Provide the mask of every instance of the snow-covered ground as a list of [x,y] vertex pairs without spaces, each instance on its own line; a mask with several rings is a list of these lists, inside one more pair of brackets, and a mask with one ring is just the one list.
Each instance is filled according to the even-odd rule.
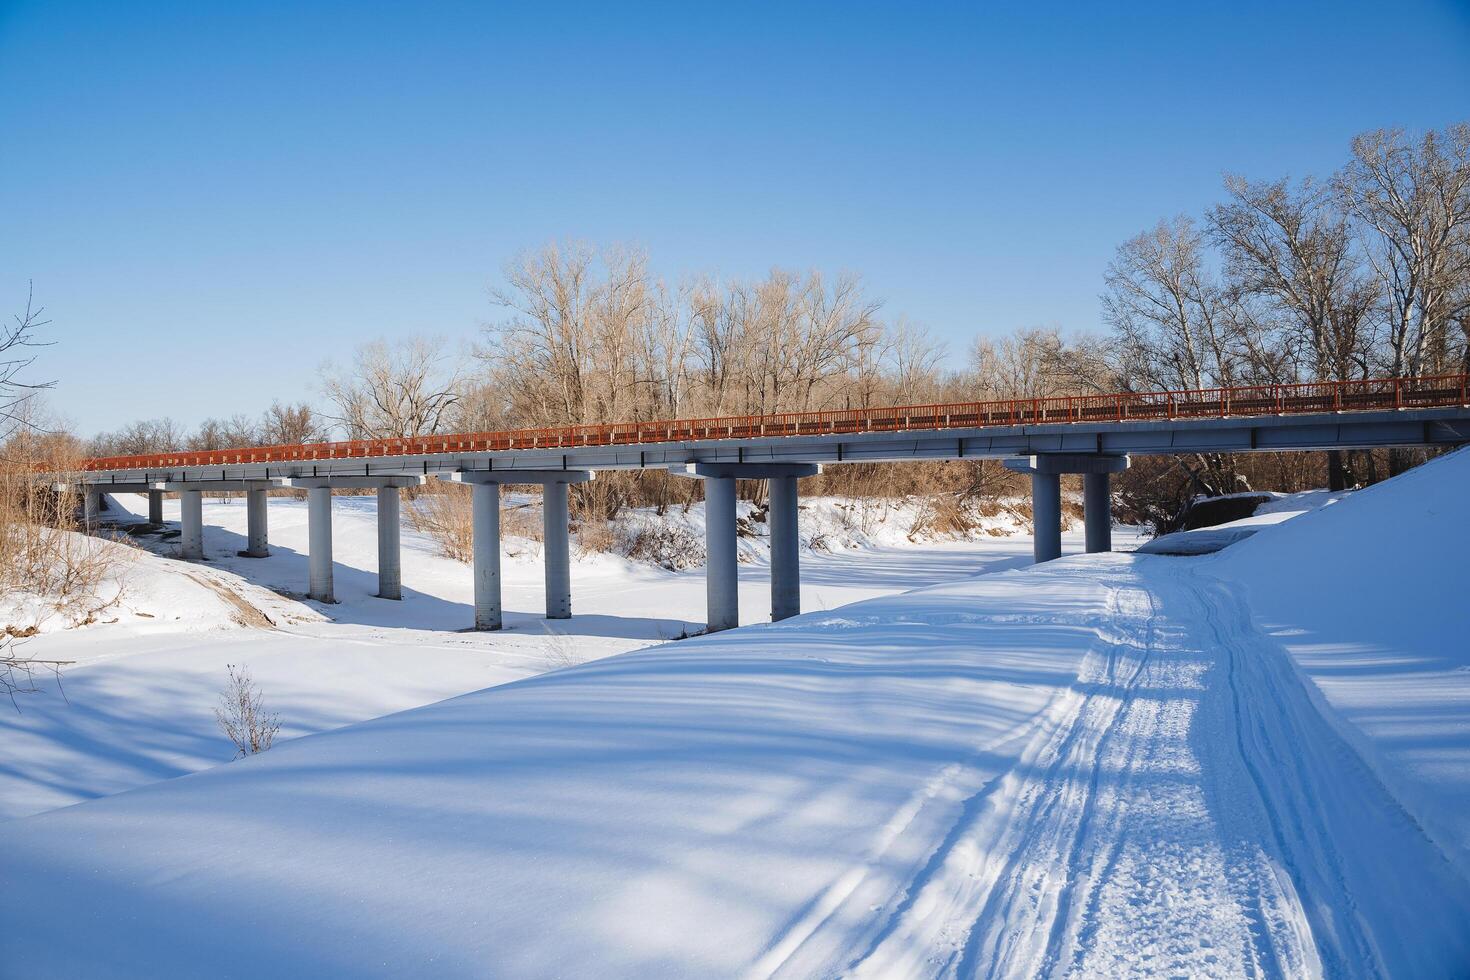
[[264,755],[5,825],[0,910],[14,936],[5,967],[18,975],[527,976],[1458,976],[1469,962],[1470,607],[1462,583],[1470,532],[1460,500],[1470,474],[1470,451],[1288,520],[1214,556],[1080,555],[813,611],[794,620],[629,652],[282,744]]
[[[703,627],[705,592],[701,566],[678,572],[606,554],[579,554],[573,566],[573,620],[550,623],[543,618],[543,576],[538,543],[507,537],[502,572],[507,629],[494,635],[462,631],[474,620],[469,567],[442,556],[436,542],[406,526],[402,533],[403,601],[376,599],[376,498],[339,496],[334,501],[335,606],[305,601],[307,527],[304,500],[270,499],[271,557],[244,559],[245,509],[241,498],[205,501],[207,563],[185,563],[142,551],[121,569],[122,600],[88,627],[66,630],[60,616],[42,622],[45,632],[19,647],[24,656],[75,661],[59,689],[41,674],[41,692],[0,706],[0,819],[40,812],[220,764],[233,753],[212,715],[229,664],[246,664],[283,724],[282,739],[314,733],[696,632]],[[803,555],[803,608],[816,610],[1030,562],[1030,536],[909,543],[914,505],[880,509],[830,500],[813,500],[802,511],[803,536],[818,548]],[[768,550],[758,537],[742,539],[741,608],[745,623],[769,620]],[[118,494],[119,519],[147,514],[143,496]],[[668,524],[703,533],[699,508],[671,514]],[[178,520],[178,502],[165,501],[165,520]],[[176,552],[175,544],[156,541],[151,547],[165,554]],[[262,613],[275,628],[250,628]],[[1080,535],[1069,534],[1068,547],[1080,551]]]

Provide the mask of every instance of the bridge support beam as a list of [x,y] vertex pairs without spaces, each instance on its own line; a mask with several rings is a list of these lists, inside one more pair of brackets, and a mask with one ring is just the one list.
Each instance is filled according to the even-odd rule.
[[263,488],[254,488],[246,491],[247,525],[247,549],[239,554],[244,557],[263,558],[268,556],[267,490]]
[[187,560],[200,560],[204,559],[202,513],[202,493],[198,490],[182,490],[180,494],[181,523],[180,552],[181,557]]
[[818,464],[800,463],[697,463],[670,470],[676,474],[704,479],[706,534],[707,633],[738,627],[738,557],[735,510],[736,498],[735,479],[765,479],[771,481],[771,573],[772,621],[776,621],[800,614],[800,587],[797,479],[821,472]]
[[151,489],[147,490],[148,501],[148,523],[156,527],[163,525],[163,503],[164,495],[162,490]]
[[308,557],[308,597],[321,603],[334,603],[332,517],[331,488],[327,486],[315,486],[308,489],[309,552]]
[[391,600],[401,600],[400,491],[397,486],[380,486],[377,491],[378,573],[379,580],[378,597]]
[[1034,533],[1033,558],[1037,564],[1061,557],[1061,518],[1060,475],[1081,473],[1084,477],[1084,505],[1086,550],[1090,552],[1110,550],[1111,518],[1109,502],[1109,474],[1126,470],[1129,464],[1128,456],[1094,454],[1053,453],[1005,460],[1005,466],[1012,471],[1030,474],[1032,483],[1032,502]]
[[1112,524],[1110,474],[1104,473],[1087,473],[1083,475],[1084,520],[1085,524],[1085,552],[1090,553],[1110,552],[1112,548],[1111,538]]

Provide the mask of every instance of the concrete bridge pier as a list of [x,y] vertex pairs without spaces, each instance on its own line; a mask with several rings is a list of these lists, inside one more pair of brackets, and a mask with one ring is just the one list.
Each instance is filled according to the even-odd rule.
[[1090,553],[1108,552],[1112,550],[1111,537],[1112,521],[1110,483],[1110,474],[1106,472],[1083,474],[1084,492],[1085,552]]
[[1060,476],[1064,474],[1082,474],[1084,478],[1084,510],[1086,551],[1091,552],[1111,550],[1110,473],[1125,471],[1130,463],[1127,456],[1073,453],[1051,453],[1005,460],[1006,468],[1031,475],[1034,535],[1033,554],[1037,564],[1061,557],[1061,513]]
[[566,482],[549,482],[543,485],[543,546],[545,585],[545,613],[547,619],[568,619],[571,615],[569,523],[569,488]]
[[1060,475],[1053,473],[1032,472],[1031,476],[1033,521],[1033,550],[1034,560],[1037,564],[1061,557],[1061,514]]
[[180,553],[182,558],[190,560],[203,560],[202,491],[195,489],[180,490],[181,529],[180,544]]
[[330,485],[309,487],[308,494],[309,552],[308,557],[308,597],[321,603],[334,603],[333,558],[331,491]]
[[589,481],[596,475],[589,471],[552,471],[553,478],[543,480],[543,550],[545,581],[545,613],[547,619],[569,619],[571,615],[569,486],[569,484]]
[[391,600],[401,600],[400,492],[398,487],[385,485],[377,488],[377,517],[379,597]]
[[148,501],[148,523],[156,527],[162,526],[164,522],[163,517],[163,504],[164,494],[162,490],[151,489],[147,490]]
[[778,476],[770,479],[769,523],[771,552],[771,618],[774,623],[798,615],[801,611],[799,551],[797,478],[792,476]]
[[472,483],[472,545],[475,630],[500,630],[503,625],[503,618],[500,573],[500,483],[487,481]]
[[696,477],[704,480],[706,532],[707,633],[738,627],[738,556],[736,526],[736,479],[765,479],[770,481],[771,586],[772,620],[777,621],[800,614],[800,583],[797,479],[821,472],[817,464],[796,463],[698,463],[672,470],[675,474]]
[[738,627],[739,623],[737,534],[736,529],[736,490],[734,476],[712,476],[704,480],[706,539],[707,632],[711,633]]
[[247,548],[241,555],[247,557],[263,558],[268,556],[267,502],[267,490],[263,488],[253,488],[246,491],[247,519]]

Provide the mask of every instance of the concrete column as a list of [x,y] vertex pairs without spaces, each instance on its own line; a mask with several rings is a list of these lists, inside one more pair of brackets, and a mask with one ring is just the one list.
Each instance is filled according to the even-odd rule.
[[151,525],[160,526],[164,523],[163,516],[163,490],[148,490],[148,521]]
[[498,630],[502,628],[502,613],[500,575],[500,525],[499,502],[500,488],[498,483],[474,483],[472,487],[473,571],[475,616],[475,629],[480,630]]
[[568,619],[571,615],[570,559],[569,536],[569,488],[566,482],[554,481],[543,484],[543,498],[545,593],[546,619]]
[[704,481],[706,516],[707,578],[707,633],[738,627],[739,623],[738,602],[738,574],[735,508],[736,498],[734,477],[706,477]]
[[96,526],[100,509],[100,491],[94,486],[89,485],[83,487],[83,519],[84,527],[90,530]]
[[800,614],[800,587],[797,478],[792,476],[782,476],[769,479],[770,497],[769,519],[771,554],[771,597],[772,621],[776,622]]
[[262,558],[268,556],[267,494],[266,489],[251,489],[246,491],[247,517],[247,548],[242,554],[248,557]]
[[1037,564],[1061,557],[1061,515],[1060,478],[1057,474],[1033,473],[1032,478],[1034,541],[1034,559]]
[[1110,486],[1110,473],[1084,473],[1084,496],[1085,552],[1090,553],[1111,552],[1111,530],[1112,524]]
[[308,491],[309,550],[309,580],[308,597],[324,603],[335,603],[333,580],[331,490],[327,487],[311,487]]
[[381,486],[377,490],[379,598],[401,600],[400,529],[399,505],[400,499],[399,487]]
[[192,560],[200,560],[204,559],[202,517],[202,493],[196,490],[185,490],[180,493],[181,521],[181,530],[180,545],[182,558]]

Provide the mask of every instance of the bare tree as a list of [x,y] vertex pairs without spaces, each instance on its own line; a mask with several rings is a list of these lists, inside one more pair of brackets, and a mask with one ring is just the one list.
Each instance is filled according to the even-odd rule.
[[209,418],[204,421],[194,436],[189,439],[188,448],[195,451],[206,451],[245,447],[260,444],[262,440],[257,422],[241,413],[226,419]]
[[313,408],[307,403],[286,404],[276,401],[266,410],[259,424],[258,431],[261,442],[268,445],[295,445],[327,441],[326,427]]
[[1117,333],[1124,384],[1130,388],[1157,389],[1197,389],[1233,383],[1237,373],[1237,358],[1233,342],[1236,323],[1225,292],[1204,270],[1204,240],[1192,219],[1180,215],[1122,244],[1104,276],[1103,318]]
[[1367,251],[1382,293],[1387,337],[1386,369],[1395,376],[1415,376],[1449,370],[1454,359],[1452,326],[1470,305],[1470,291],[1464,287],[1470,276],[1470,124],[1458,124],[1441,134],[1430,130],[1415,144],[1400,129],[1380,130],[1358,136],[1352,142],[1353,160],[1335,179],[1346,208],[1361,222],[1367,233]]
[[186,439],[183,431],[175,421],[166,418],[133,422],[115,432],[99,434],[90,441],[89,452],[93,456],[136,455],[174,451],[184,447]]
[[[1256,376],[1274,381],[1339,380],[1367,376],[1372,345],[1371,318],[1376,292],[1357,261],[1347,215],[1338,207],[1341,198],[1309,180],[1293,189],[1285,180],[1255,184],[1233,175],[1225,183],[1233,199],[1212,209],[1209,219],[1214,237],[1225,253],[1227,274],[1243,303],[1255,301],[1265,306],[1260,316],[1250,317],[1251,324],[1279,324],[1279,330],[1259,329],[1241,331]],[[1353,483],[1344,452],[1329,453],[1329,486],[1337,491]]]
[[34,306],[33,290],[28,286],[24,312],[0,324],[0,439],[7,438],[17,430],[27,424],[27,407],[37,392],[54,386],[54,381],[32,382],[23,380],[24,373],[33,365],[36,358],[35,350],[54,342],[38,340],[36,334],[39,329],[48,325],[50,321],[43,319],[44,308]]
[[351,367],[341,369],[328,365],[322,371],[323,390],[338,412],[329,418],[343,427],[350,439],[407,438],[441,432],[459,400],[460,372],[449,363],[443,339],[416,337],[392,344],[380,340],[357,347]]

